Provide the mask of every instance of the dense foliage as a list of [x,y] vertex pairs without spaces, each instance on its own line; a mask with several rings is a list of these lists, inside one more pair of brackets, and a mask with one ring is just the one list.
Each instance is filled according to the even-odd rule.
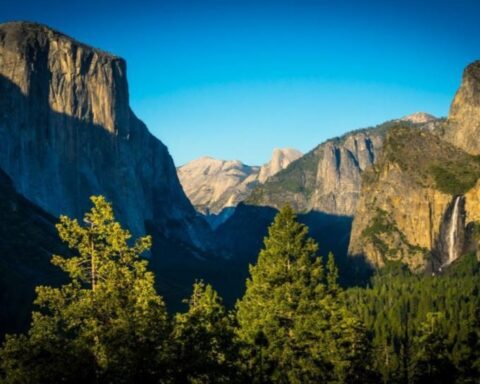
[[348,305],[362,320],[371,333],[375,352],[375,368],[382,376],[385,383],[454,383],[476,383],[480,377],[480,293],[479,264],[475,254],[465,256],[447,273],[441,276],[422,276],[414,275],[400,265],[394,265],[382,271],[372,279],[372,287],[366,289],[358,288],[349,289],[346,293]]
[[373,278],[371,287],[343,290],[338,283],[339,274],[332,254],[326,260],[317,255],[318,246],[308,235],[308,228],[297,221],[293,209],[286,207],[280,211],[270,228],[256,265],[251,266],[245,294],[230,313],[223,305],[221,298],[211,286],[200,281],[194,284],[186,312],[170,316],[166,311],[163,300],[154,289],[154,278],[141,254],[150,248],[150,237],[143,237],[132,243],[131,235],[116,222],[110,204],[101,197],[93,197],[93,209],[85,215],[84,224],[63,216],[57,227],[60,236],[72,250],[69,257],[53,256],[52,263],[68,274],[67,283],[58,288],[43,286],[37,288],[36,308],[29,332],[24,335],[8,335],[0,351],[0,381],[7,383],[283,383],[477,383],[480,376],[480,341],[479,264],[475,255],[463,257],[461,262],[442,276],[414,276],[402,268],[391,266]]

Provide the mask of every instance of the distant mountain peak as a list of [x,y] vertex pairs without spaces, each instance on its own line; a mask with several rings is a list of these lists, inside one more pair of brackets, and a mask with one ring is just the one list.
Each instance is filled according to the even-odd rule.
[[270,177],[274,175],[302,156],[300,151],[290,148],[274,148],[271,161],[261,166],[249,166],[238,160],[221,160],[206,156],[200,157],[176,169],[185,192],[198,211],[206,215],[218,214],[228,207],[235,207],[248,196],[255,186],[265,181]]
[[438,119],[434,116],[430,114],[423,112],[416,112],[414,113],[406,116],[398,120],[403,121],[405,121],[410,122],[415,124],[419,124],[426,123],[437,120]]

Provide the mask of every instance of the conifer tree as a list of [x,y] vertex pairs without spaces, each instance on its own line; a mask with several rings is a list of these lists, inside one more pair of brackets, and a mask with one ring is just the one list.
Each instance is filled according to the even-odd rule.
[[205,285],[202,281],[194,283],[192,296],[188,301],[189,307],[187,312],[176,315],[174,323],[173,338],[175,345],[175,359],[174,364],[176,372],[174,381],[181,383],[234,383],[240,380],[237,349],[234,338],[234,332],[231,318],[222,304],[221,298],[211,285]]
[[131,236],[114,218],[112,207],[102,196],[91,198],[94,207],[84,217],[85,225],[81,225],[77,220],[62,216],[57,227],[59,235],[73,251],[73,257],[54,256],[51,262],[67,273],[70,281],[59,288],[43,286],[37,287],[37,296],[35,303],[39,309],[34,312],[30,330],[27,335],[8,336],[1,352],[2,364],[6,382],[44,383],[61,382],[112,382],[116,383],[155,380],[162,378],[161,364],[168,358],[167,340],[168,320],[163,300],[155,291],[153,274],[147,271],[147,262],[140,259],[140,255],[150,248],[150,237],[139,238],[133,245],[129,245]]
[[[245,295],[237,304],[238,336],[246,345],[244,352],[249,360],[249,367],[253,382],[293,383],[338,382],[348,378],[356,379],[357,373],[353,374],[354,367],[360,367],[352,361],[364,360],[364,365],[368,365],[368,342],[360,322],[348,312],[338,296],[329,293],[322,262],[317,255],[318,246],[308,235],[308,230],[306,226],[297,222],[293,210],[287,206],[279,212],[270,228],[256,265],[250,267],[250,277],[247,281],[247,289]],[[337,286],[334,277],[336,273],[332,259],[329,269],[330,287],[336,290]]]

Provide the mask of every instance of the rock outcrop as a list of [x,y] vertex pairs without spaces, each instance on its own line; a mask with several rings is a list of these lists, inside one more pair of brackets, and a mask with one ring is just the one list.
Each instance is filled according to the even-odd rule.
[[261,166],[249,166],[237,161],[218,160],[210,157],[203,157],[188,163],[178,168],[178,176],[186,194],[197,210],[205,216],[214,229],[233,213],[232,208],[236,207],[240,202],[246,199],[255,187],[288,166],[292,162],[302,156],[301,152],[293,149],[274,149],[271,161]]
[[445,139],[462,149],[472,154],[476,155],[480,154],[480,61],[476,61],[468,66],[464,71],[461,85],[457,92],[451,105],[445,133]]
[[263,184],[267,179],[284,169],[294,161],[301,157],[303,153],[295,149],[289,148],[275,148],[273,152],[271,160],[267,163],[260,167],[258,177],[258,181]]
[[385,125],[377,128],[361,130],[347,134],[340,138],[333,139],[321,144],[255,189],[246,202],[248,204],[273,207],[278,209],[285,204],[291,204],[297,212],[317,211],[331,214],[352,216],[355,211],[361,184],[361,175],[364,170],[375,162],[378,151],[381,147]]
[[248,204],[274,207],[278,209],[285,204],[290,204],[299,212],[308,212],[313,211],[342,216],[354,216],[361,189],[361,176],[366,169],[375,163],[381,150],[384,136],[390,127],[401,121],[413,127],[430,130],[440,121],[433,116],[422,112],[418,112],[400,119],[389,121],[372,128],[361,129],[324,142],[255,189],[252,194],[247,200]]
[[165,237],[198,249],[209,244],[209,228],[198,216],[183,192],[172,160],[166,147],[154,137],[130,109],[125,60],[85,45],[47,27],[31,23],[15,22],[0,25],[0,166],[11,178],[17,191],[46,211],[55,216],[62,214],[79,217],[89,208],[89,195],[103,194],[113,203],[118,219],[136,235],[145,233],[148,224]]
[[240,202],[246,198],[252,189],[258,182],[259,167],[245,165],[239,161],[230,161],[220,160],[209,157],[202,157],[186,164],[178,168],[177,170],[180,181],[186,194],[192,203],[199,212],[205,215],[212,214],[217,214],[227,207],[235,206]]

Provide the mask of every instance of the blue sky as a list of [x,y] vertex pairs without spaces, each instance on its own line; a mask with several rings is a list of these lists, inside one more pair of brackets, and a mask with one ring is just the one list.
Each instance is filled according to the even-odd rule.
[[267,161],[274,147],[292,147],[307,151],[326,139],[353,129],[372,125],[417,111],[425,111],[444,117],[460,81],[463,67],[480,57],[480,22],[480,2],[475,0],[333,1],[238,1],[228,0],[208,1],[120,1],[0,0],[0,21],[29,20],[47,24],[89,44],[122,56],[127,60],[131,104],[134,111],[168,147],[178,166],[203,154],[225,159],[239,159],[249,164],[261,164]]

